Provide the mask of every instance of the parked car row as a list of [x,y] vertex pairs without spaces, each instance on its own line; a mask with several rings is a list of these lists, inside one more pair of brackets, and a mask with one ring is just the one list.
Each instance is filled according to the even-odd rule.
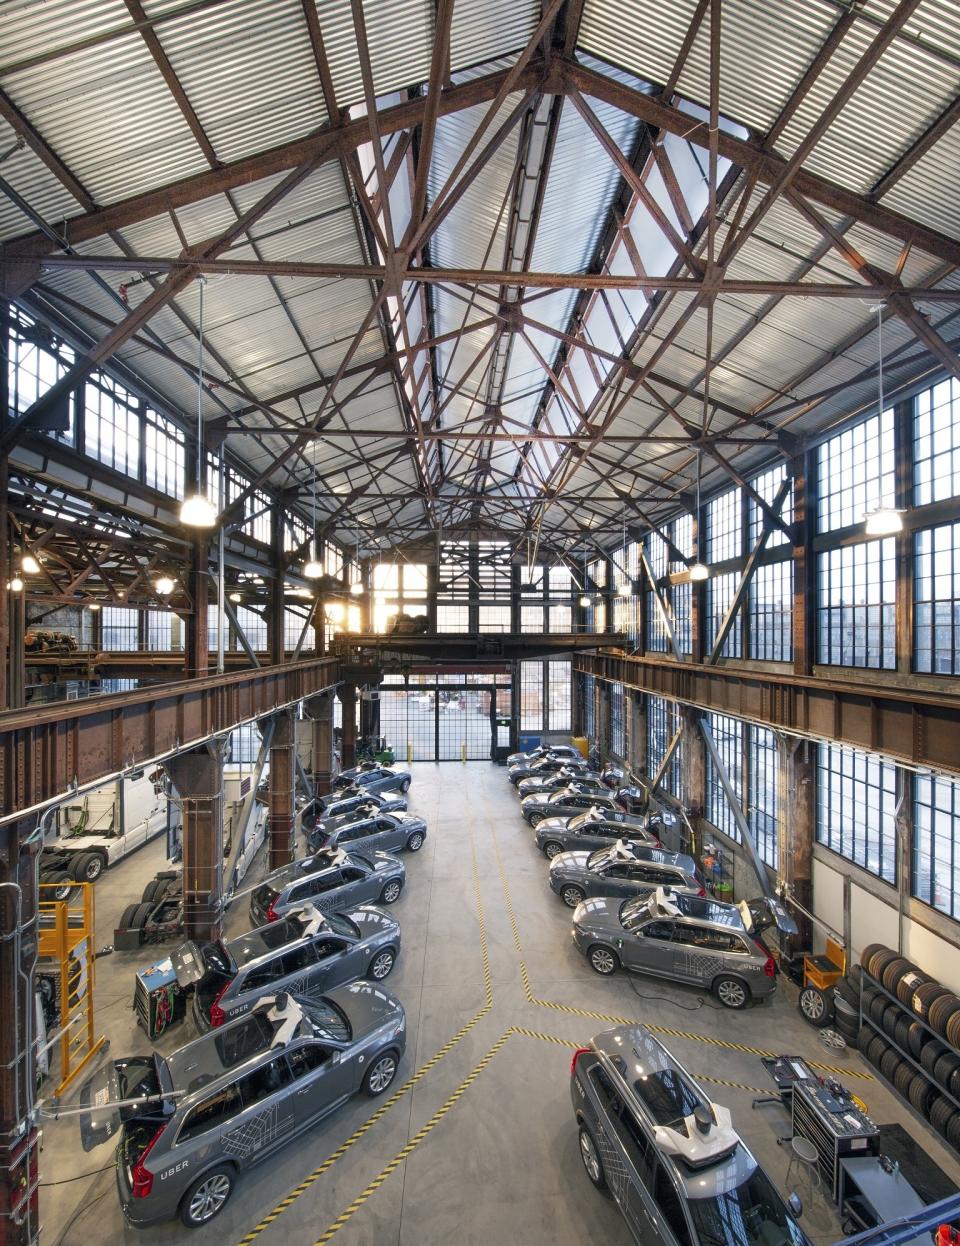
[[[384,986],[402,949],[400,923],[380,906],[396,903],[405,885],[405,865],[385,849],[419,851],[428,832],[423,820],[402,809],[384,814],[376,793],[365,792],[363,779],[380,787],[386,767],[361,766],[347,777],[360,791],[349,796],[308,831],[316,846],[306,858],[269,873],[249,894],[250,931],[233,938],[183,944],[170,958],[178,989],[191,994],[189,1013],[198,1036],[167,1057],[153,1054],[114,1061],[88,1081],[81,1091],[81,1141],[86,1150],[118,1134],[116,1177],[121,1206],[129,1222],[139,1227],[178,1215],[188,1228],[207,1224],[226,1206],[241,1173],[316,1123],[356,1093],[381,1094],[392,1084],[405,1049],[406,1023],[403,1005]],[[408,772],[390,771],[394,788],[406,793],[412,779]]]
[[[514,755],[508,777],[519,785],[521,815],[536,829],[536,844],[549,860],[548,885],[573,912],[571,939],[595,972],[608,977],[620,968],[709,990],[723,1006],[738,1010],[771,995],[776,987],[776,964],[762,937],[762,930],[777,922],[786,932],[795,927],[780,905],[764,899],[736,905],[708,897],[702,873],[692,856],[663,849],[664,817],[627,814],[597,771],[570,769],[570,746],[544,747],[536,756]],[[523,787],[542,778],[546,788],[522,796]],[[565,780],[565,785],[550,790],[554,779]]]

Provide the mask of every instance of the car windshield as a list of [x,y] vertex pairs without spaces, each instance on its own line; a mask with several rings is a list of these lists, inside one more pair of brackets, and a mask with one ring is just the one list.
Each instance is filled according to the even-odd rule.
[[688,1205],[701,1246],[810,1246],[809,1240],[790,1215],[789,1211],[770,1181],[760,1168],[755,1168],[751,1175],[735,1189],[707,1198],[691,1198]]
[[375,871],[375,866],[372,860],[366,856],[359,853],[349,853],[348,856],[350,861],[363,867],[370,871]]
[[569,820],[567,824],[569,830],[578,831],[591,823],[592,817],[588,811],[577,815]]
[[588,868],[595,869],[610,859],[611,851],[609,847],[603,847],[595,850],[591,853],[587,860],[587,864]]
[[349,1042],[352,1036],[347,1018],[329,999],[313,1000],[298,997],[298,1001],[313,1031],[314,1037],[321,1039],[330,1039],[341,1042]]

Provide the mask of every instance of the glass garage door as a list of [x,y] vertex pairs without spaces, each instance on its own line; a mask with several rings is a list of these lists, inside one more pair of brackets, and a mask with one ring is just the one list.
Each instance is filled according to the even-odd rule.
[[[445,682],[435,680],[402,690],[386,685],[380,687],[379,732],[394,750],[398,760],[434,761],[489,760],[494,744],[506,745],[509,741],[511,690],[509,685],[480,684],[460,678],[456,683],[447,676]],[[496,721],[491,724],[491,709],[495,709]]]
[[[409,757],[414,761],[436,761],[436,743],[434,697],[429,689],[398,690],[382,688],[380,694],[380,723],[379,732],[393,749],[398,761],[405,761]],[[408,752],[408,745],[412,746],[412,754]]]

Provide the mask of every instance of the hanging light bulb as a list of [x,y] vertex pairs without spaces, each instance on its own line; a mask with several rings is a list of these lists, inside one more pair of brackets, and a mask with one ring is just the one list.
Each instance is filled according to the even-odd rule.
[[[882,503],[871,511],[864,514],[865,534],[871,536],[883,536],[894,535],[903,531],[902,511],[894,506],[887,506]],[[878,417],[882,417],[884,411],[882,317],[885,305],[882,301],[870,307],[877,314],[878,356]]]
[[21,567],[23,573],[29,575],[40,573],[40,565],[36,557],[29,553],[25,553],[22,558]]
[[582,595],[579,599],[579,606],[585,609],[589,607],[591,603],[590,597],[586,595]]
[[323,563],[319,559],[317,541],[317,516],[316,512],[317,490],[316,451],[314,451],[314,465],[312,499],[312,557],[304,564],[303,573],[306,578],[317,579],[324,575],[325,571]]
[[351,584],[350,589],[351,594],[358,596],[362,594],[364,590],[363,584],[361,580],[356,580]]
[[24,581],[18,575],[8,582],[7,587],[9,591],[16,593],[22,592],[24,588]]
[[90,602],[87,607],[91,612],[100,612],[101,608],[100,604],[96,602]]
[[205,279],[201,274],[198,278],[199,286],[198,365],[197,411],[198,415],[196,492],[185,497],[180,510],[180,521],[184,526],[202,529],[213,528],[217,521],[217,511],[202,489],[202,468],[205,452],[203,436],[203,311]]
[[176,586],[174,580],[170,577],[166,575],[161,575],[155,582],[154,587],[157,593],[163,596],[167,596],[173,593]]
[[233,592],[229,594],[229,599],[232,603],[237,604],[241,603],[243,599],[241,593],[237,592]]
[[[696,503],[697,545],[699,554],[699,549],[702,543],[700,530],[701,514],[701,457],[702,453],[698,448],[697,457]],[[691,582],[702,582],[710,579],[710,569],[698,558],[696,562],[688,566],[688,577]]]

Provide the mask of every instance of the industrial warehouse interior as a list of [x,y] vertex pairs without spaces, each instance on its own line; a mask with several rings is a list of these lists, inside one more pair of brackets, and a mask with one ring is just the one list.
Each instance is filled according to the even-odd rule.
[[0,943],[0,1246],[194,1242],[222,1246],[960,1246],[960,0],[0,0]]

